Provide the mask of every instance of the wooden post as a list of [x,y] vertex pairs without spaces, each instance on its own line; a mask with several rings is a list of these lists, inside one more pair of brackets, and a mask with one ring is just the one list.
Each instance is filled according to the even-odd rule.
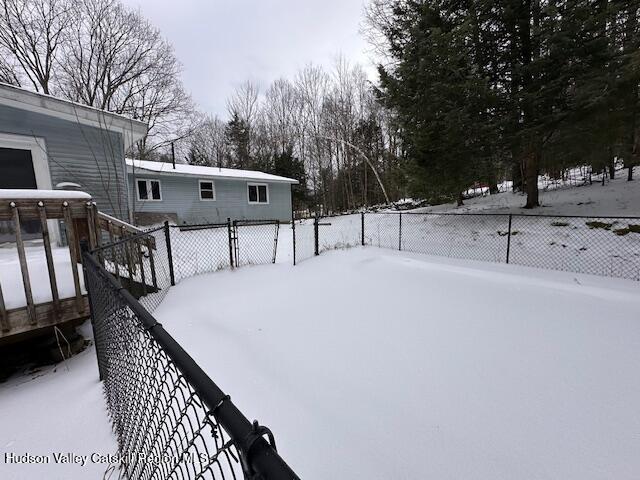
[[20,218],[18,209],[15,203],[12,201],[10,205],[13,211],[13,218],[16,235],[16,241],[24,288],[27,305],[27,311],[29,316],[29,320],[32,325],[36,325],[37,321],[35,309],[30,282],[27,262],[21,230]]
[[50,242],[50,236],[47,223],[46,210],[42,201],[38,202],[38,207],[42,231],[43,242],[47,264],[48,273],[50,284],[50,286],[54,308],[57,314],[60,315],[60,303],[54,264]]
[[96,241],[95,222],[93,218],[94,213],[91,202],[87,202],[86,208],[87,212],[87,219],[88,234],[89,246],[92,251],[96,248]]
[[[113,263],[114,271],[115,275],[118,280],[120,279],[119,268],[119,260],[117,254],[118,250],[115,246],[109,249],[111,253],[111,262]],[[113,244],[115,240],[113,230],[113,225],[110,219],[107,222],[107,226],[109,237],[109,244]]]
[[73,221],[69,207],[68,202],[64,201],[63,206],[64,218],[71,263],[71,267],[73,278],[75,291],[76,305],[77,311],[81,314],[84,310],[84,305],[77,267],[79,260],[79,250],[78,239],[76,238]]
[[[95,240],[96,248],[100,248],[102,245],[102,239],[101,228],[99,218],[99,214],[96,203],[92,202],[93,219],[94,223]],[[98,252],[98,257],[103,267],[105,266],[105,262],[102,251]]]

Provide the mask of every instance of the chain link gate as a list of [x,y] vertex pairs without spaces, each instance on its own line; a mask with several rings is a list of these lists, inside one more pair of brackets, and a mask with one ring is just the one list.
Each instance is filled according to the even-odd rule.
[[237,267],[262,264],[275,263],[277,254],[278,239],[280,224],[279,220],[234,220],[230,225],[229,236],[230,248],[232,253],[234,266]]

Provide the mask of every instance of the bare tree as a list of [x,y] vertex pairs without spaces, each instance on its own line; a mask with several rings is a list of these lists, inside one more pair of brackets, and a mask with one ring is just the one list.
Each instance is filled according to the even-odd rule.
[[58,51],[64,40],[64,32],[70,21],[70,2],[66,0],[0,0],[2,9],[0,17],[0,53],[5,59],[0,64],[0,76],[18,85],[22,84],[21,77],[34,89],[47,94],[51,93],[51,87],[55,74]]
[[294,145],[296,142],[296,132],[295,126],[297,118],[299,98],[294,87],[288,80],[282,79],[278,79],[266,90],[263,108],[264,119],[266,123],[269,136],[279,152],[293,151]]
[[148,135],[136,145],[133,154],[140,158],[148,158],[171,143],[183,138],[191,132],[193,105],[180,80],[181,68],[170,45],[162,37],[159,30],[150,25],[138,12],[127,10],[118,0],[76,0],[75,5],[80,19],[68,33],[64,48],[62,90],[69,99],[148,122],[149,126]]
[[12,58],[7,55],[3,55],[0,59],[0,82],[7,83],[13,85],[20,86],[19,72],[17,66],[12,62]]
[[199,123],[195,129],[190,140],[190,159],[193,164],[209,166],[228,167],[229,151],[226,136],[226,124],[216,116],[205,116]]
[[232,117],[236,115],[251,127],[252,124],[255,120],[258,113],[258,104],[259,88],[253,81],[246,81],[239,86],[228,100],[227,103],[227,109],[230,116]]

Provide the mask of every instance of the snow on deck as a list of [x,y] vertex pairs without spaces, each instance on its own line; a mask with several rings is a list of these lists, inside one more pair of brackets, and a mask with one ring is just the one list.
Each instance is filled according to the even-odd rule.
[[[14,244],[6,244],[0,247],[0,284],[7,309],[19,308],[26,305],[26,300],[17,250]],[[44,248],[42,242],[34,241],[29,243],[25,249],[34,303],[38,304],[52,301],[52,297]],[[68,247],[53,247],[52,250],[58,290],[60,299],[75,297],[72,269]],[[83,295],[86,292],[84,288],[84,278],[81,265],[77,265]]]
[[640,381],[636,370],[640,362],[640,297],[637,282],[516,267],[445,259],[372,248],[330,252],[294,267],[285,264],[251,267],[190,278],[171,290],[154,315],[249,417],[258,419],[274,431],[280,453],[304,479],[349,478],[385,479],[396,478],[534,479],[544,478],[633,479],[640,470],[640,412]]
[[28,189],[0,189],[0,199],[87,199],[91,199],[91,195],[85,192],[64,190],[50,190]]

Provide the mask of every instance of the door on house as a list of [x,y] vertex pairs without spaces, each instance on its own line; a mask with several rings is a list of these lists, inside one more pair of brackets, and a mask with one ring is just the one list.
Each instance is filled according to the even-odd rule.
[[[0,189],[37,189],[36,177],[31,152],[30,150],[7,148],[0,147]],[[41,230],[40,221],[35,221],[27,221],[21,222],[23,235],[25,239],[39,238]],[[0,242],[15,241],[15,233],[12,222],[0,221]]]

